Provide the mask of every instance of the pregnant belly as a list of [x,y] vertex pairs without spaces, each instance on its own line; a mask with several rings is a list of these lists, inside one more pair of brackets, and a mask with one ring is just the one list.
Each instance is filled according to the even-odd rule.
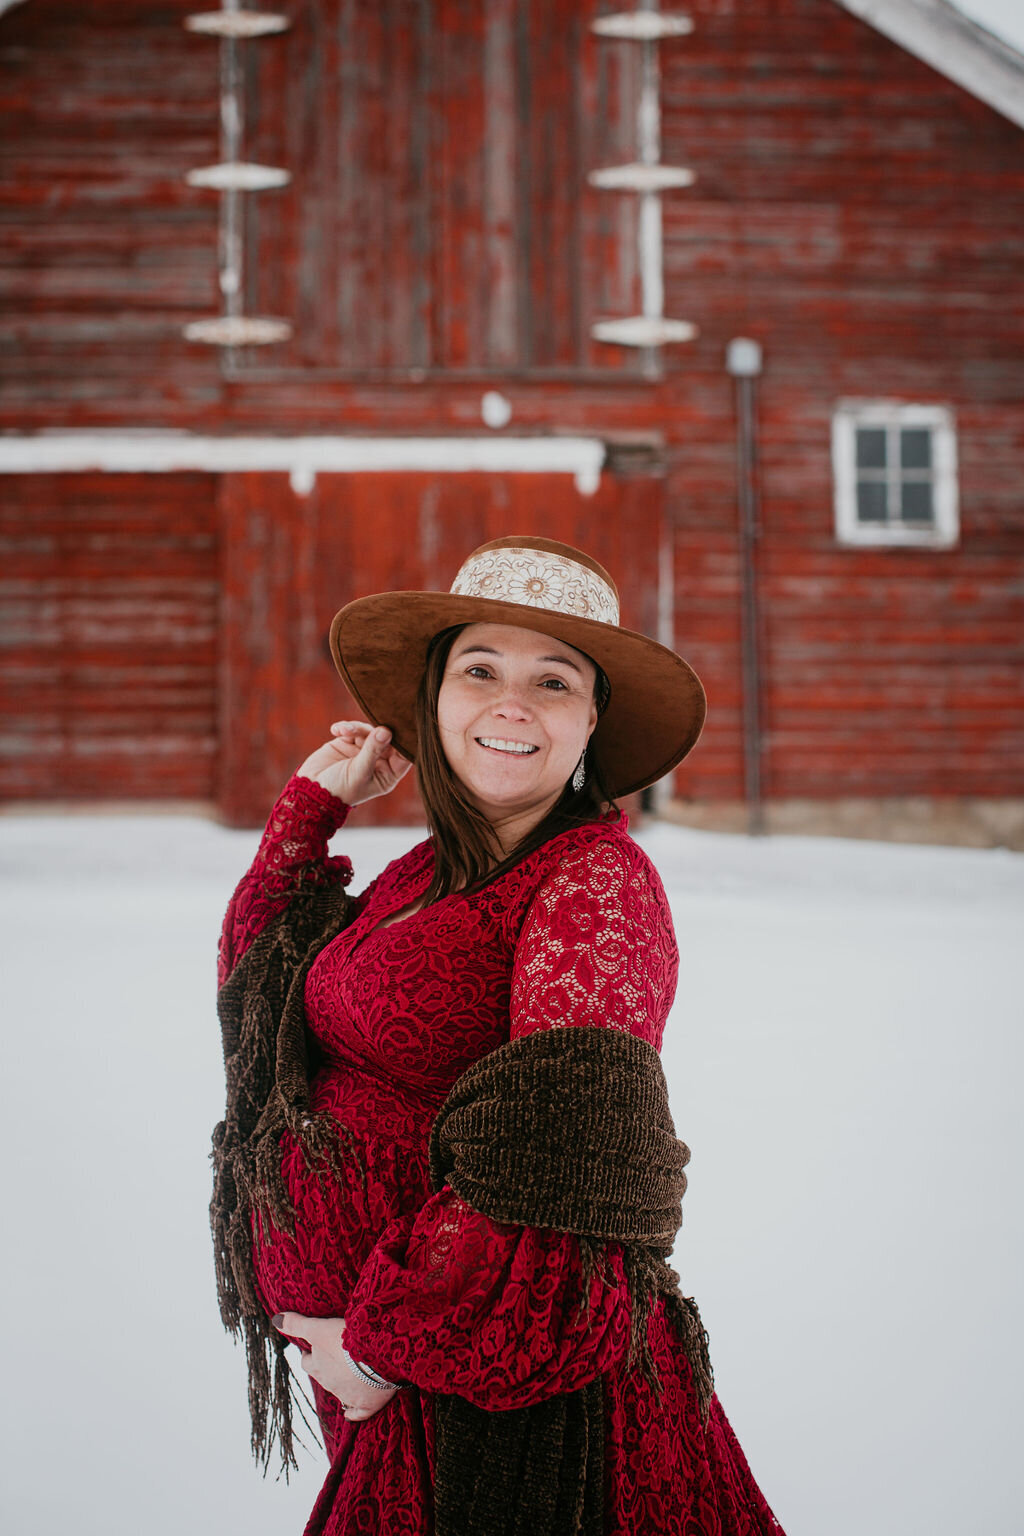
[[340,1125],[344,1180],[308,1168],[304,1155],[288,1132],[281,1138],[283,1178],[295,1210],[294,1233],[281,1232],[266,1220],[253,1219],[253,1252],[255,1272],[268,1314],[289,1310],[312,1316],[343,1316],[359,1272],[382,1233],[395,1221],[413,1218],[430,1194],[427,1158],[427,1140],[432,1112],[425,1106],[404,1104],[395,1092],[355,1078],[352,1073],[324,1069],[312,1083],[311,1107],[331,1114]]

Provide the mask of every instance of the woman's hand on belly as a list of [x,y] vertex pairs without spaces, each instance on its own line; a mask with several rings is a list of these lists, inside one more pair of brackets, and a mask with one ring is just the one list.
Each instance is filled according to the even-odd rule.
[[272,1321],[276,1329],[297,1344],[305,1343],[308,1347],[301,1352],[301,1367],[328,1392],[335,1396],[343,1406],[345,1418],[351,1421],[366,1420],[388,1404],[400,1387],[377,1387],[366,1382],[353,1370],[344,1347],[344,1318],[314,1318],[288,1312],[276,1315]]

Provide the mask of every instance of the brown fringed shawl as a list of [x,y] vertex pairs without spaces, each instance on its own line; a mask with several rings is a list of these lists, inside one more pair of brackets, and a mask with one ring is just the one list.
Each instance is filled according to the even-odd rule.
[[[677,1276],[666,1262],[680,1226],[688,1148],[675,1137],[660,1058],[652,1046],[619,1029],[565,1027],[531,1033],[492,1052],[466,1071],[453,1087],[433,1124],[430,1147],[431,1182],[436,1191],[446,1183],[473,1209],[496,1221],[576,1233],[584,1272],[581,1311],[589,1309],[592,1277],[605,1266],[607,1242],[621,1243],[631,1303],[631,1325],[627,1369],[638,1363],[660,1399],[661,1389],[647,1339],[650,1314],[661,1293],[691,1366],[701,1418],[706,1420],[714,1387],[706,1338],[695,1303],[679,1293]],[[587,1387],[520,1411],[486,1412],[455,1396],[435,1398],[437,1457],[435,1496],[438,1536],[599,1536],[603,1529],[603,1404],[599,1377]]]
[[266,1469],[277,1436],[284,1470],[297,1465],[293,1447],[293,1382],[285,1351],[288,1342],[273,1329],[259,1297],[252,1259],[251,1214],[293,1233],[295,1212],[282,1179],[280,1137],[288,1129],[321,1177],[341,1175],[342,1165],[344,1129],[326,1113],[310,1114],[308,1093],[309,1069],[304,1002],[305,977],[318,952],[355,917],[355,900],[336,888],[299,893],[253,942],[218,993],[217,1004],[222,1031],[227,1091],[226,1115],[213,1132],[214,1189],[210,1208],[219,1303],[223,1324],[235,1337],[244,1336],[248,1368],[253,1453]]
[[[592,1277],[605,1268],[607,1243],[621,1243],[631,1302],[629,1368],[638,1365],[661,1396],[646,1333],[650,1315],[660,1293],[691,1366],[701,1418],[706,1418],[714,1388],[705,1334],[694,1302],[679,1293],[677,1276],[667,1263],[680,1224],[689,1150],[675,1137],[660,1058],[654,1048],[620,1029],[562,1028],[536,1032],[492,1051],[458,1078],[435,1119],[429,1147],[433,1189],[449,1184],[473,1209],[498,1222],[542,1227],[577,1234],[583,1271],[581,1311],[589,1311]],[[227,1114],[212,1138],[215,1179],[211,1213],[221,1314],[227,1329],[246,1338],[253,1452],[267,1465],[276,1434],[285,1468],[293,1464],[292,1382],[283,1339],[270,1325],[259,1299],[252,1263],[251,1212],[291,1232],[295,1215],[281,1176],[280,1135],[289,1129],[320,1177],[339,1176],[343,1157],[358,1156],[343,1127],[326,1114],[310,1114],[303,983],[314,957],[353,917],[353,899],[336,890],[301,895],[256,939],[218,995],[227,1077]],[[455,1396],[435,1395],[436,1454],[435,1499],[438,1536],[600,1536],[603,1518],[603,1397],[600,1377],[584,1388],[518,1411],[486,1412]]]

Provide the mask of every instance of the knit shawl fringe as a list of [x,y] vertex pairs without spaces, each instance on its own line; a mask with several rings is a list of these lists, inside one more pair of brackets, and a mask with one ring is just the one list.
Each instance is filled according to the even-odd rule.
[[305,978],[316,954],[355,917],[355,901],[334,887],[298,893],[285,911],[262,931],[218,992],[217,1005],[222,1030],[227,1090],[226,1116],[215,1128],[212,1141],[214,1180],[210,1212],[220,1313],[226,1329],[244,1341],[248,1368],[252,1450],[266,1472],[275,1442],[279,1443],[283,1473],[295,1466],[293,1409],[309,1424],[303,1409],[304,1393],[292,1375],[286,1355],[287,1341],[273,1329],[259,1294],[253,1262],[253,1217],[262,1240],[269,1240],[268,1222],[279,1230],[294,1234],[295,1211],[282,1177],[281,1135],[289,1131],[320,1181],[342,1178],[346,1158],[363,1168],[353,1139],[328,1113],[311,1113],[304,1003]]

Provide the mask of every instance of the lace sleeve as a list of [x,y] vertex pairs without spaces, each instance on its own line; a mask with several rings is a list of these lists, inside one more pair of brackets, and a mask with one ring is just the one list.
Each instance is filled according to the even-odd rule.
[[349,858],[327,855],[327,844],[332,834],[345,822],[349,808],[321,785],[296,773],[292,776],[273,806],[253,864],[237,886],[223,923],[218,954],[218,983],[219,987],[260,932],[282,910],[297,890],[311,886],[348,885],[353,873]]
[[485,1409],[502,1410],[528,1406],[558,1393],[576,1390],[625,1356],[629,1329],[625,1282],[618,1253],[611,1257],[610,1270],[592,1277],[590,1316],[580,1315],[582,1276],[577,1240],[557,1231],[496,1223],[477,1213],[446,1185],[414,1215],[399,1219],[384,1232],[363,1269],[346,1313],[346,1341],[352,1353],[390,1380],[411,1382],[424,1390],[457,1394]]
[[540,886],[526,914],[518,941],[512,984],[512,1039],[553,1025],[594,1026],[625,1029],[659,1048],[677,982],[678,954],[667,898],[655,868],[637,844],[621,833],[589,840],[574,846]]

